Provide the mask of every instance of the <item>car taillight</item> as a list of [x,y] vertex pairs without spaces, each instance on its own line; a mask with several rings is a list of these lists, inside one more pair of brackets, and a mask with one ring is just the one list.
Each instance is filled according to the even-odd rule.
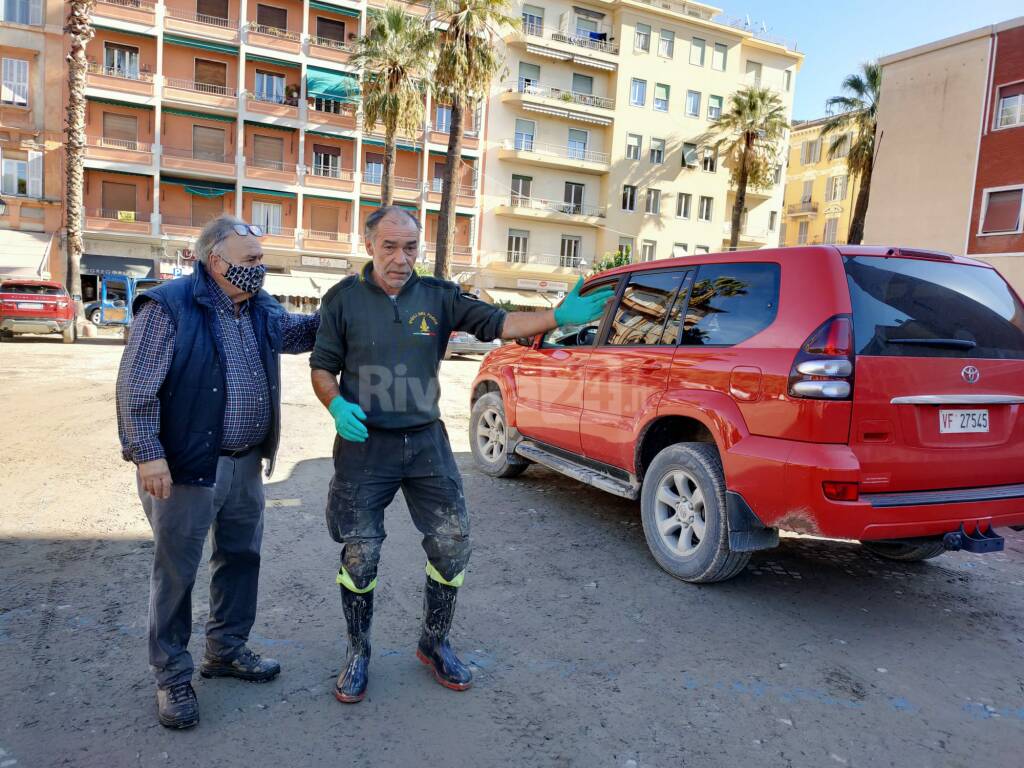
[[60,299],[57,303],[57,307],[61,309],[67,308],[68,304],[68,302],[61,300]]
[[824,481],[822,484],[824,494],[828,499],[836,501],[857,501],[859,498],[859,484],[855,482]]
[[854,364],[853,333],[852,320],[849,315],[838,315],[829,319],[811,334],[801,347],[794,361],[789,378],[789,393],[791,397],[810,399],[845,400],[850,398],[852,391]]

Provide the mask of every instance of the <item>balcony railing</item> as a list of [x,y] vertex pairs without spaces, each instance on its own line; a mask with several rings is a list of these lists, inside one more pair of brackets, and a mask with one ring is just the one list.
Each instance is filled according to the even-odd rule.
[[249,23],[249,31],[293,42],[301,42],[301,34],[290,30],[254,23]]
[[166,78],[165,82],[168,87],[200,93],[233,98],[237,96],[237,89],[229,86],[208,83],[204,83],[186,79],[172,78]]
[[[766,229],[753,229],[743,225],[740,229],[740,237],[742,238],[759,240],[768,238],[770,232]],[[724,236],[731,236],[732,228],[730,222],[725,222],[722,229]]]
[[[795,40],[788,40],[779,36],[769,34],[763,25],[759,26],[755,23],[750,22],[748,18],[727,18],[725,19],[718,19],[716,23],[721,23],[730,27],[748,32],[758,39],[778,45],[782,46],[792,51],[797,51],[797,46]],[[654,4],[653,0],[639,0],[642,2],[649,2]],[[657,0],[658,4],[663,0]]]
[[343,102],[323,99],[308,98],[308,107],[310,111],[325,114],[344,116],[355,118],[357,110],[356,105]]
[[88,66],[88,73],[98,75],[140,82],[153,83],[153,78],[152,73],[129,68],[119,67],[110,67],[91,62]]
[[296,165],[274,160],[258,159],[251,157],[247,157],[246,162],[248,166],[262,169],[286,172],[290,171],[293,172],[296,170]]
[[509,205],[514,208],[518,208],[545,211],[564,214],[597,217],[605,217],[605,210],[599,207],[586,204],[512,195],[509,199]]
[[610,157],[608,153],[536,141],[525,134],[514,139],[504,139],[501,146],[507,150],[521,151],[554,157],[561,159],[576,160],[605,164],[609,163]]
[[228,29],[236,29],[238,25],[238,19],[225,18],[203,14],[196,13],[182,9],[168,7],[166,10],[166,15],[171,18],[178,20]]
[[277,225],[263,225],[264,236],[271,236],[289,238],[295,239],[294,238],[296,230],[294,228],[284,227]]
[[509,91],[561,101],[584,106],[596,107],[610,110],[614,109],[615,103],[613,99],[538,84],[526,79],[521,79],[507,85]]
[[121,139],[115,139],[103,137],[89,137],[87,145],[90,147],[115,149],[142,152],[150,152],[152,148],[151,144],[135,140]]
[[556,266],[566,268],[579,268],[580,256],[565,256],[560,254],[544,253],[539,253],[516,251],[508,251],[504,254],[506,263],[515,264],[541,264],[551,266]]
[[210,152],[206,152],[192,148],[180,148],[168,146],[164,146],[162,150],[163,154],[170,157],[183,158],[211,162],[231,164],[235,162],[234,155],[226,153],[222,154],[217,154]]
[[310,37],[310,44],[344,52],[351,52],[355,49],[352,44],[330,38],[316,36]]
[[[207,224],[212,219],[209,217],[190,216],[180,217],[161,215],[161,222],[163,225],[196,228],[201,228]],[[221,212],[226,214],[226,211]]]
[[[468,245],[453,245],[451,248],[452,255],[459,256],[468,257],[472,255],[472,246]],[[425,250],[427,254],[436,254],[436,243],[429,242],[425,244]]]
[[522,29],[525,34],[529,36],[552,39],[552,41],[612,54],[618,54],[619,46],[608,40],[606,32],[603,40],[600,36],[600,32],[596,38],[589,33],[579,30],[575,32],[545,28],[541,23],[533,21],[524,21]]
[[672,11],[679,14],[698,18],[706,20],[711,20],[714,14],[705,6],[689,3],[684,0],[640,0],[638,1],[655,7]]
[[316,241],[323,241],[347,244],[351,242],[350,234],[347,232],[334,232],[314,230],[304,230],[303,235],[304,239]]
[[407,177],[393,177],[393,188],[413,191],[417,191],[421,189],[421,182],[419,179]]
[[108,5],[135,10],[150,12],[155,12],[155,3],[148,0],[97,0],[97,5]]
[[131,210],[124,210],[99,208],[97,209],[85,209],[86,216],[90,218],[95,218],[121,222],[126,223],[146,223],[150,221],[150,213]]
[[295,97],[280,96],[271,94],[258,93],[254,92],[249,94],[250,99],[254,101],[265,103],[296,107],[298,106],[298,99]]
[[[475,187],[471,185],[458,185],[456,191],[456,195],[462,197],[471,197],[475,195]],[[434,178],[429,182],[428,191],[439,194],[443,192],[443,178]]]
[[339,167],[326,164],[322,164],[314,163],[309,169],[309,175],[325,178],[350,181],[354,178],[354,172],[350,169],[343,169]]
[[812,201],[787,205],[787,214],[813,213],[817,213],[819,206],[818,202]]

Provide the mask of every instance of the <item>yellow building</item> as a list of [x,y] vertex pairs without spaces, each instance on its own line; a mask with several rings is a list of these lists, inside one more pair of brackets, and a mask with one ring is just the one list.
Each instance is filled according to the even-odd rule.
[[859,182],[849,176],[846,164],[846,158],[852,134],[843,134],[844,147],[833,158],[829,158],[829,147],[834,139],[833,135],[822,136],[822,128],[829,118],[820,118],[815,120],[795,122],[791,131],[784,200],[785,217],[779,241],[780,245],[795,245],[829,243],[846,243]]

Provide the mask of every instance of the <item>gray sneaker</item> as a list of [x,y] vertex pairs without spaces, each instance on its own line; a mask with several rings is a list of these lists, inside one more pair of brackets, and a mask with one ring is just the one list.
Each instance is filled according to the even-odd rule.
[[189,681],[165,688],[157,688],[158,718],[160,723],[165,727],[175,729],[183,729],[195,726],[199,721],[199,716],[197,698]]
[[253,682],[267,682],[276,677],[281,671],[280,663],[270,658],[264,658],[247,647],[243,647],[240,653],[233,659],[229,661],[224,661],[205,655],[200,666],[200,673],[203,678],[224,677],[232,677]]

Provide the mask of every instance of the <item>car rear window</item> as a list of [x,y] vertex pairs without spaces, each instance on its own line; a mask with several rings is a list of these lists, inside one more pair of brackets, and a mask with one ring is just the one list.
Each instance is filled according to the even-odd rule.
[[741,343],[768,327],[776,318],[780,286],[780,267],[777,263],[759,263],[717,264],[700,266],[691,290],[683,326],[682,345],[723,346]]
[[1001,276],[991,268],[920,259],[857,256],[844,259],[852,303],[855,341],[858,354],[876,356],[1002,358],[1024,358],[1024,308]]
[[61,295],[62,288],[43,285],[8,282],[0,285],[0,292],[9,293],[40,295],[50,295],[54,296]]

